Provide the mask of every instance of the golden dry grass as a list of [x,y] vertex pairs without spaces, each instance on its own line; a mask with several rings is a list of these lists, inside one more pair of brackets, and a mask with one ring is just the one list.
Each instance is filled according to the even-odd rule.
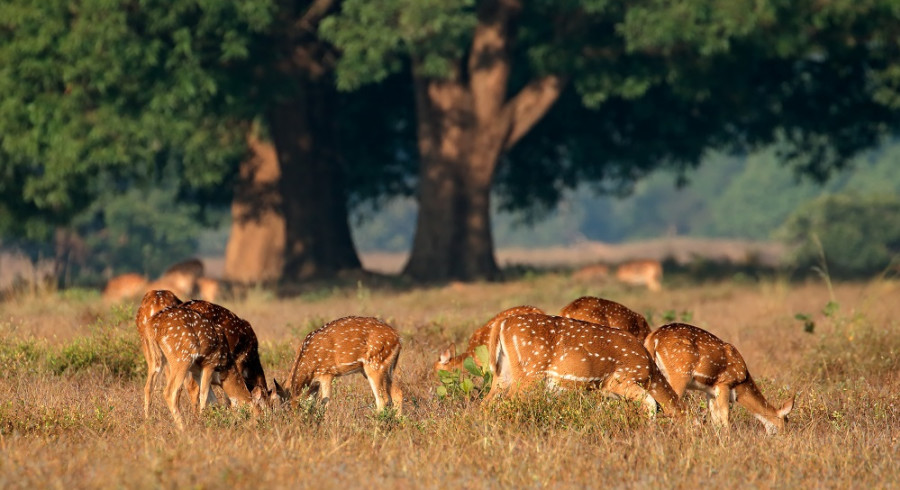
[[[0,304],[0,487],[273,487],[376,488],[644,487],[652,484],[678,488],[715,487],[897,487],[900,478],[900,283],[838,284],[834,298],[841,308],[829,317],[820,312],[831,296],[823,284],[794,285],[777,280],[680,286],[654,295],[609,284],[575,283],[565,275],[545,274],[507,283],[460,285],[403,291],[366,287],[326,288],[284,300],[260,290],[225,305],[252,323],[261,341],[267,376],[283,379],[301,336],[326,321],[349,314],[377,315],[397,327],[405,337],[399,372],[406,395],[405,418],[376,417],[371,393],[361,376],[339,379],[327,411],[308,406],[252,419],[234,411],[212,409],[201,417],[189,416],[187,433],[178,433],[157,391],[149,421],[142,414],[143,379],[131,311],[106,309],[97,297],[43,296]],[[761,425],[740,407],[733,410],[731,433],[660,418],[648,421],[639,406],[580,393],[545,395],[539,393],[486,410],[473,398],[437,399],[431,365],[447,341],[464,342],[470,332],[502,308],[528,303],[553,312],[582,294],[602,295],[651,314],[656,327],[664,315],[690,316],[692,322],[737,345],[765,394],[778,403],[795,390],[800,393],[786,433],[767,438]],[[806,334],[795,313],[812,313],[817,328]],[[701,397],[691,394],[692,416],[703,419]]]

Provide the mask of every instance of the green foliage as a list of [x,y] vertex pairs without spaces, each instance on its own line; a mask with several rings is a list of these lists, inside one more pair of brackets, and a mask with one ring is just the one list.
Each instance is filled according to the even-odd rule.
[[804,271],[821,264],[823,251],[827,272],[840,277],[863,277],[883,272],[895,261],[900,253],[900,198],[894,195],[874,196],[860,196],[847,194],[822,197],[798,209],[784,224],[780,231],[781,238],[796,249],[793,255],[793,264]]
[[47,355],[46,364],[49,371],[54,374],[75,373],[92,368],[98,368],[112,375],[129,379],[135,379],[144,373],[143,365],[144,363],[137,336],[130,327],[131,319],[131,312],[125,308],[114,311],[112,319],[100,320],[92,326],[90,335],[76,338],[72,341],[61,346],[58,350]]
[[476,364],[474,359],[470,356],[465,359],[463,363],[464,371],[457,370],[451,371],[441,370],[437,373],[441,383],[435,390],[440,399],[451,398],[459,398],[482,397],[489,391],[492,380],[492,372],[487,368],[489,359],[487,347],[482,345],[475,348],[475,354],[480,365]]

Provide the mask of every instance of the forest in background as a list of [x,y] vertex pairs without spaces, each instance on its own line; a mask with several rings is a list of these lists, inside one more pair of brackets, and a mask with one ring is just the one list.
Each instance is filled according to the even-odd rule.
[[[900,143],[892,142],[856,157],[851,170],[836,175],[822,185],[799,177],[779,163],[775,149],[768,149],[743,157],[717,153],[709,155],[698,168],[686,174],[684,185],[678,185],[678,174],[662,169],[636,184],[631,194],[624,196],[597,195],[588,185],[567,193],[557,208],[535,213],[494,211],[494,231],[498,248],[512,247],[535,248],[574,244],[586,240],[614,243],[672,235],[696,237],[731,238],[766,241],[779,239],[778,231],[792,214],[821,196],[839,194],[855,196],[900,195]],[[393,200],[376,209],[368,206],[356,210],[352,224],[355,240],[361,251],[385,251],[398,252],[408,250],[415,222],[416,205],[412,198]],[[221,234],[216,234],[215,240],[221,240]]]

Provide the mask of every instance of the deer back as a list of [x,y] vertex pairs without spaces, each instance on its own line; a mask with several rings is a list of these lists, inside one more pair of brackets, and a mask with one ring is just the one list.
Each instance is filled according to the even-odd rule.
[[308,334],[300,346],[289,376],[290,389],[294,395],[304,388],[315,376],[322,375],[341,376],[361,371],[365,365],[381,369],[392,369],[401,346],[400,336],[393,327],[375,318],[350,316],[335,320]]
[[136,315],[136,324],[138,332],[142,339],[148,337],[151,333],[149,329],[150,319],[156,314],[169,307],[181,304],[181,300],[173,293],[167,290],[152,290],[146,292],[138,308]]
[[660,262],[656,260],[637,260],[618,265],[616,272],[616,278],[620,281],[627,284],[641,286],[645,286],[652,291],[656,291],[661,289],[661,282],[663,270]]
[[709,332],[691,325],[680,323],[671,323],[663,326],[650,334],[645,340],[645,347],[654,359],[661,370],[669,377],[676,375],[690,376],[698,384],[704,386],[712,386],[723,383],[732,386],[746,381],[749,375],[744,359],[733,345],[725,342]]
[[602,298],[586,296],[573,301],[561,310],[560,316],[576,319],[620,329],[628,331],[642,342],[651,331],[649,324],[644,316],[619,303]]
[[258,339],[249,322],[241,318],[225,307],[203,300],[192,300],[182,304],[183,307],[196,311],[211,321],[213,326],[223,335],[229,349],[242,375],[247,381],[248,389],[252,389],[258,386],[264,390],[268,389],[258,352]]

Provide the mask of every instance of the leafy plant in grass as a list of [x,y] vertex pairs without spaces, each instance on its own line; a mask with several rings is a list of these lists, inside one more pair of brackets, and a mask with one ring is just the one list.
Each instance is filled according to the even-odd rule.
[[114,310],[112,320],[100,321],[92,327],[89,335],[75,339],[47,357],[47,369],[54,374],[74,373],[96,366],[116,376],[135,380],[140,374],[142,361],[137,336],[122,328],[123,323],[127,325],[126,318],[130,319],[130,311],[123,308]]
[[[474,395],[480,397],[484,395],[490,389],[492,378],[492,372],[487,368],[489,360],[488,349],[483,345],[475,348],[475,355],[481,365],[476,364],[474,359],[470,356],[465,359],[463,363],[464,371],[457,369],[452,371],[440,370],[438,374],[441,384],[435,391],[441,399],[450,398],[468,398]],[[480,379],[480,386],[474,381]]]

